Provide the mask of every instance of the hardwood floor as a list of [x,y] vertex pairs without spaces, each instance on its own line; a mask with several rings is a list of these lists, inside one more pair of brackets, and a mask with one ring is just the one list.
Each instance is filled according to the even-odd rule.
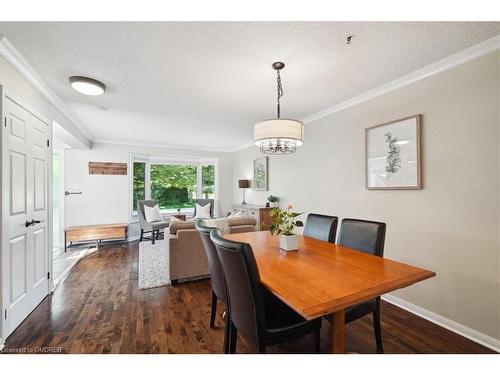
[[[221,353],[223,340],[222,317],[218,313],[216,329],[209,329],[210,297],[210,282],[206,280],[146,290],[138,290],[138,242],[126,244],[103,245],[99,251],[82,259],[51,296],[47,297],[13,333],[6,341],[4,352],[50,351],[68,353]],[[384,302],[382,306],[382,325],[385,353],[493,353],[492,351],[473,342],[392,305]],[[346,326],[346,348],[347,352],[375,353],[375,343],[371,317],[365,317]],[[269,348],[269,353],[312,353],[313,343],[312,336],[286,345]],[[329,349],[328,322],[324,321],[321,341],[322,351]],[[241,338],[237,349],[237,353],[255,353]]]

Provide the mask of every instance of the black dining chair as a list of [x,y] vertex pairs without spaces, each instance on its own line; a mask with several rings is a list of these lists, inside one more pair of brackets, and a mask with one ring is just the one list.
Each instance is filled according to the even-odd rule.
[[235,353],[238,333],[242,336],[261,353],[265,353],[266,347],[280,344],[296,338],[302,337],[307,334],[314,333],[315,350],[318,354],[320,350],[320,339],[321,319],[306,320],[271,293],[262,285],[258,268],[251,246],[246,243],[227,240],[220,236],[217,230],[212,230],[210,236],[216,248],[223,270],[228,299],[231,325],[230,330],[230,353]]
[[217,308],[217,304],[218,300],[222,301],[226,306],[224,345],[224,352],[228,354],[229,346],[229,312],[227,308],[228,304],[227,301],[225,283],[221,265],[215,246],[210,237],[210,232],[216,228],[205,226],[203,219],[200,219],[195,222],[195,226],[200,235],[207,258],[208,261],[212,292],[211,293],[211,311],[209,324],[210,328],[214,328]]
[[[339,237],[338,244],[353,249],[381,257],[383,257],[385,239],[386,223],[346,218],[342,220]],[[373,314],[373,319],[375,336],[377,349],[377,353],[383,353],[382,336],[380,318],[380,296],[376,298],[357,304],[346,309],[345,318],[345,324],[351,322],[371,313]]]
[[327,241],[331,243],[335,243],[337,227],[338,223],[338,217],[334,216],[329,216],[320,214],[311,213],[307,217],[303,233],[304,236],[311,237],[320,240]]

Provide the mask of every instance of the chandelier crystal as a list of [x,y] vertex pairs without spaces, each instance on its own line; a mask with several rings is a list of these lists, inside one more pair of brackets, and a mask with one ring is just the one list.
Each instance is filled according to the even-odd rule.
[[276,62],[271,65],[277,72],[277,119],[264,120],[258,123],[254,127],[254,143],[263,153],[272,154],[290,154],[295,152],[297,148],[303,144],[304,134],[304,126],[302,122],[292,119],[284,119],[280,118],[280,99],[283,95],[284,91],[281,82],[280,71],[284,68],[285,64],[281,62]]

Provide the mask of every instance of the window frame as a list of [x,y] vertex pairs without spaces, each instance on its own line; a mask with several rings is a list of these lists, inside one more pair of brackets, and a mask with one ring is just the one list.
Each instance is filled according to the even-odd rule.
[[[202,197],[202,167],[208,165],[213,165],[215,169],[214,178],[214,215],[217,216],[218,212],[218,204],[219,188],[218,179],[219,175],[218,158],[200,158],[182,157],[158,155],[151,155],[134,153],[130,153],[129,166],[129,214],[131,223],[138,223],[138,218],[137,211],[133,211],[133,177],[134,173],[133,168],[135,162],[145,163],[145,200],[151,199],[151,165],[191,165],[197,167],[197,177],[196,194],[197,198]],[[162,216],[167,218],[177,213],[177,209],[161,209]],[[194,208],[183,208],[181,213],[191,217],[194,213]]]

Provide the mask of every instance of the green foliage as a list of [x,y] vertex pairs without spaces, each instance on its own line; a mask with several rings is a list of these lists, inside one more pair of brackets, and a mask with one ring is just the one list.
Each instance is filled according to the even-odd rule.
[[[174,165],[152,164],[150,168],[151,188],[151,198],[157,200],[161,209],[182,208],[187,208],[194,207],[194,199],[196,198],[197,186],[197,166],[191,165]],[[142,162],[134,162],[133,171],[133,209],[137,210],[137,201],[145,198],[145,184],[144,186],[146,168],[146,164]],[[202,168],[202,192],[205,198],[214,198],[215,165],[204,165]]]
[[193,207],[196,196],[197,167],[190,165],[169,165],[151,164],[151,197],[158,201],[160,208],[164,209],[173,208],[182,208]]
[[303,222],[295,219],[299,216],[303,214],[301,213],[291,212],[292,207],[293,206],[289,205],[286,210],[277,207],[272,209],[269,214],[272,219],[272,223],[270,227],[270,231],[272,235],[276,234],[277,235],[282,234],[287,236],[293,234],[294,227],[303,227]]
[[268,201],[271,202],[278,202],[279,200],[279,198],[277,196],[269,195],[267,198]]
[[137,210],[137,201],[145,199],[145,187],[144,183],[145,175],[145,163],[138,162],[134,162],[133,165],[133,210]]
[[215,197],[214,196],[214,192],[215,172],[215,166],[213,165],[206,165],[202,166],[202,192],[204,196],[206,199]]

